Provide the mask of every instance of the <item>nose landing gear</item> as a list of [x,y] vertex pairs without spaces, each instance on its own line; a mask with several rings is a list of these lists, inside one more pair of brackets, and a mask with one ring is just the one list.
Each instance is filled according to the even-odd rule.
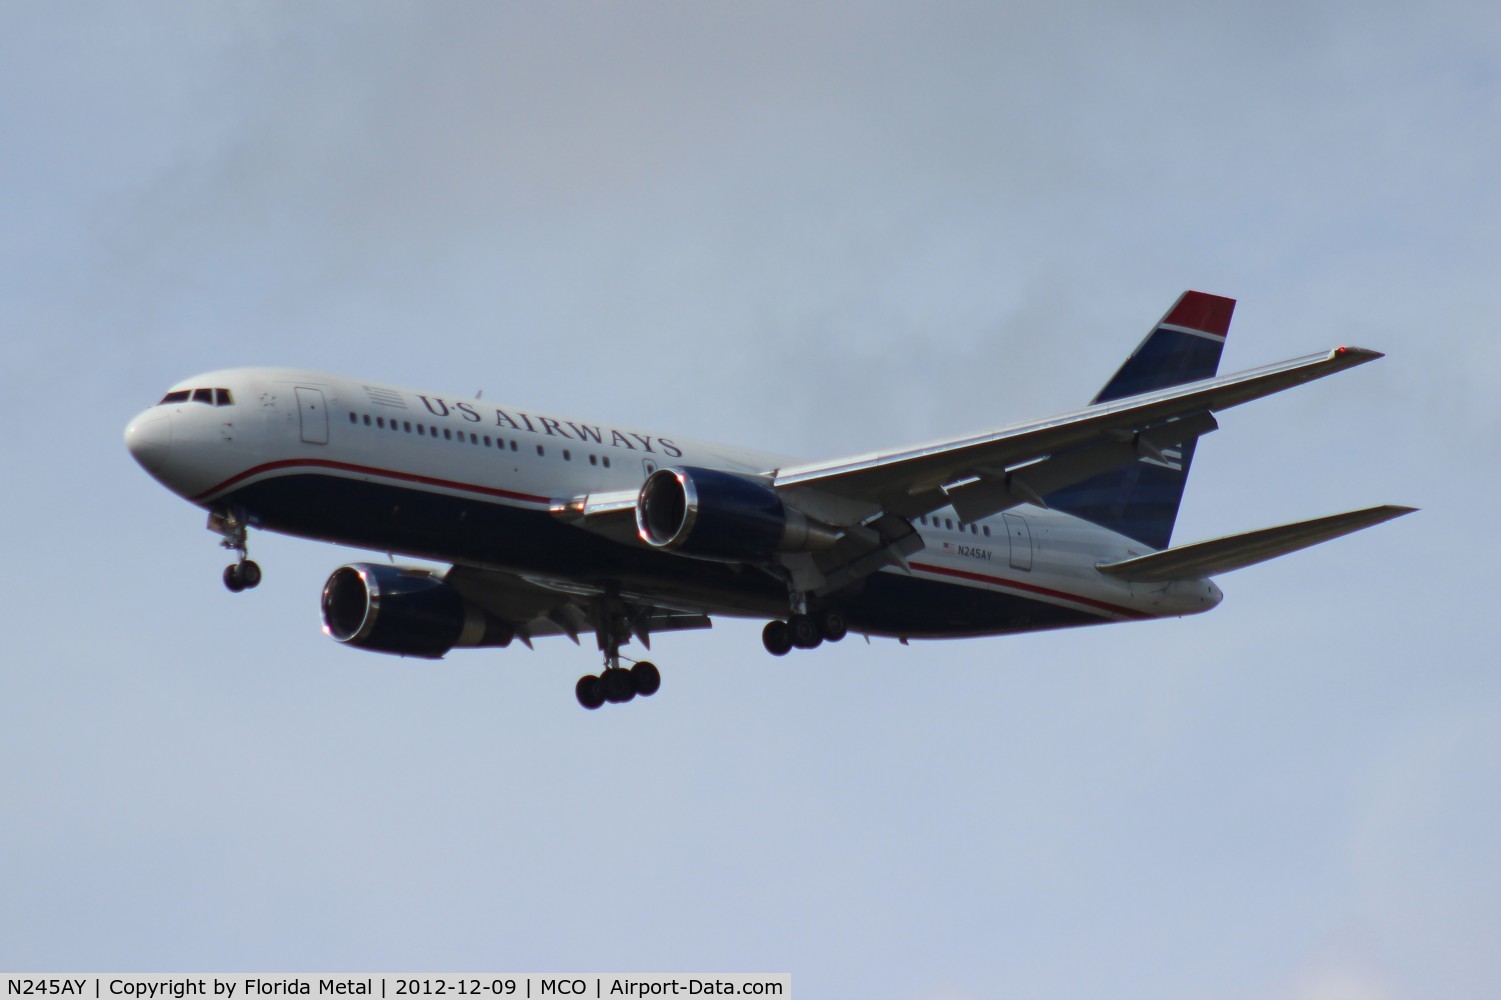
[[225,567],[223,574],[223,581],[226,588],[235,593],[258,586],[262,577],[260,568],[256,562],[248,559],[244,559]]
[[222,578],[227,589],[235,594],[258,586],[262,578],[262,573],[258,564],[248,558],[248,528],[243,512],[232,510],[228,511],[215,511],[210,514],[208,522],[209,529],[221,535],[221,546],[236,552],[239,556],[238,561],[225,567]]

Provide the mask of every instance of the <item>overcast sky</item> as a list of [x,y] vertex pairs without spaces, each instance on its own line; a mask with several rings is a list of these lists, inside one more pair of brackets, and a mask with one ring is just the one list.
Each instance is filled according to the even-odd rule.
[[[8,420],[0,610],[0,968],[20,970],[788,970],[798,996],[952,1000],[1101,997],[1344,1000],[1491,996],[1501,976],[1501,696],[1495,632],[1501,287],[1501,8],[1483,3],[384,3],[54,4],[0,4],[0,384]],[[202,513],[159,487],[124,452],[122,426],[174,381],[214,368],[267,363],[322,369],[811,457],[832,457],[1055,413],[1085,402],[1185,287],[1239,298],[1224,371],[1353,343],[1388,352],[1381,363],[1230,412],[1200,449],[1175,540],[1182,542],[1389,501],[1422,513],[1222,580],[1225,604],[1202,618],[910,647],[858,640],[773,661],[750,621],[658,640],[662,694],[630,706],[583,713],[571,692],[596,655],[562,640],[420,664],[340,648],[318,632],[317,593],[329,571],[362,553],[257,533],[263,587],[230,596]]]

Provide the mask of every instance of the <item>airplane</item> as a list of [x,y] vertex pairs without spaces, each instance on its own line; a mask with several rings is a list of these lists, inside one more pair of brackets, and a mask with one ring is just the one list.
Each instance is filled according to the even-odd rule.
[[[222,574],[229,591],[253,589],[263,576],[247,549],[251,527],[387,553],[392,563],[357,562],[334,569],[321,593],[323,631],[344,646],[408,657],[439,659],[455,648],[503,647],[548,636],[593,634],[605,665],[575,684],[576,701],[588,710],[657,693],[662,677],[654,663],[622,656],[621,647],[672,631],[709,628],[714,617],[764,618],[763,645],[775,657],[858,634],[901,640],[975,637],[1202,613],[1223,599],[1212,578],[1410,513],[1414,507],[1377,506],[1175,547],[1170,540],[1199,438],[1217,429],[1218,412],[1378,359],[1381,353],[1349,345],[1228,375],[1216,375],[1236,301],[1192,290],[1181,295],[1087,406],[1056,416],[897,449],[813,462],[296,368],[236,368],[187,378],[127,424],[124,441],[136,461],[167,488],[208,512],[208,527],[239,557]],[[397,555],[448,565],[445,571],[394,563]]]

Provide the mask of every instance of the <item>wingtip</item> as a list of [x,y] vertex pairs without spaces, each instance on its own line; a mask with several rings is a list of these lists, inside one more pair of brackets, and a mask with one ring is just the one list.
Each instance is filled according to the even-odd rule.
[[1344,360],[1351,364],[1362,364],[1385,357],[1384,353],[1374,350],[1351,345],[1333,348],[1329,354],[1330,360]]
[[1386,504],[1370,508],[1363,512],[1369,519],[1369,527],[1379,524],[1417,512],[1419,508],[1403,505]]

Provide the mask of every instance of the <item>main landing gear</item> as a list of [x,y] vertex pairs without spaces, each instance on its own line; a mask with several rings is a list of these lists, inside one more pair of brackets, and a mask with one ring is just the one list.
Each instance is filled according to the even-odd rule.
[[243,514],[237,511],[216,511],[210,514],[208,527],[221,535],[221,546],[236,552],[239,558],[236,562],[227,566],[223,573],[223,582],[227,589],[235,594],[258,586],[262,578],[262,573],[258,564],[248,558],[248,529]]
[[617,664],[605,668],[600,675],[586,675],[576,683],[575,693],[579,704],[586,709],[592,710],[597,709],[607,702],[620,704],[631,701],[638,695],[644,697],[652,695],[660,688],[661,678],[658,668],[650,662],[640,661],[628,669]]
[[621,704],[631,701],[637,696],[647,697],[656,693],[661,686],[661,676],[657,667],[650,662],[640,661],[628,668],[621,666],[620,648],[630,637],[629,622],[623,614],[603,603],[596,612],[596,632],[606,665],[599,675],[586,675],[577,682],[575,692],[579,704],[587,710],[596,710],[607,702]]
[[841,613],[834,609],[825,609],[814,614],[800,613],[793,614],[785,621],[778,620],[770,622],[764,627],[762,635],[763,644],[768,652],[776,656],[786,655],[793,648],[812,649],[824,642],[837,642],[844,638],[848,631],[847,621]]

